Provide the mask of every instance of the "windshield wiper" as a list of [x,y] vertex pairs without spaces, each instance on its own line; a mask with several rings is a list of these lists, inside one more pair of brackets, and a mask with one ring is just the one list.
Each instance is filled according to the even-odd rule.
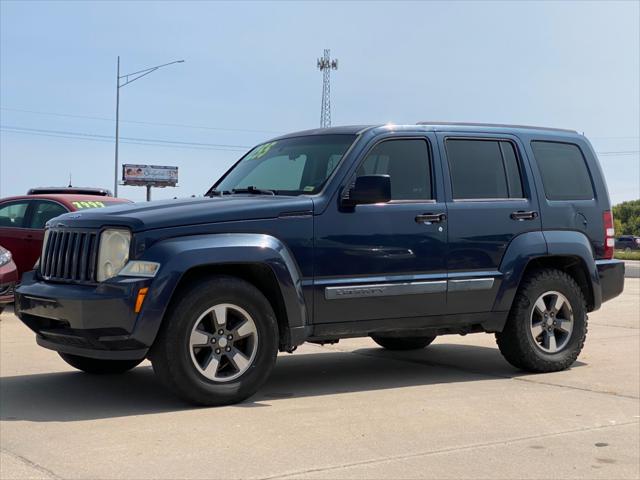
[[221,196],[230,194],[233,193],[227,190],[222,190],[224,191],[212,189],[205,194],[205,196],[213,197],[214,196]]
[[239,193],[262,194],[271,195],[275,196],[278,192],[274,190],[264,189],[260,189],[253,186],[247,186],[249,187],[245,188],[232,189],[232,193]]

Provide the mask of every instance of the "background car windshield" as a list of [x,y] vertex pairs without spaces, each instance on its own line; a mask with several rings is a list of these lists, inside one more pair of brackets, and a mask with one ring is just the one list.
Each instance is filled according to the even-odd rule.
[[355,139],[355,135],[339,135],[319,135],[290,138],[269,142],[256,147],[245,156],[214,188],[219,191],[229,191],[251,187],[274,191],[279,194],[312,194],[318,191],[337,166],[341,158]]

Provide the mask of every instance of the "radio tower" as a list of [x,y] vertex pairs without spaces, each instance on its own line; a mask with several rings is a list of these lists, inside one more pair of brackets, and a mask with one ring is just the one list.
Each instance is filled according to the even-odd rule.
[[330,50],[325,48],[323,57],[318,59],[317,63],[317,67],[323,74],[323,84],[322,101],[320,123],[321,128],[326,128],[331,126],[331,110],[330,87],[330,70],[337,70],[338,66],[338,60],[336,59],[330,60]]

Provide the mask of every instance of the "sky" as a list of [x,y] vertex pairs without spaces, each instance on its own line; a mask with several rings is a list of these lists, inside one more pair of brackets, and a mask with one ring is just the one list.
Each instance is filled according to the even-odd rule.
[[[122,74],[183,58],[186,62],[165,67],[121,89],[120,162],[179,166],[179,187],[153,190],[154,199],[201,195],[249,147],[279,134],[319,126],[322,79],[315,62],[326,47],[339,62],[339,69],[331,74],[332,125],[388,123],[409,124],[424,120],[496,122],[570,128],[586,134],[599,154],[613,203],[640,197],[640,1],[447,2],[294,2],[0,1],[0,196],[23,194],[33,186],[72,184],[113,188],[116,63],[119,54]],[[120,196],[143,201],[146,192],[141,187],[120,187]]]

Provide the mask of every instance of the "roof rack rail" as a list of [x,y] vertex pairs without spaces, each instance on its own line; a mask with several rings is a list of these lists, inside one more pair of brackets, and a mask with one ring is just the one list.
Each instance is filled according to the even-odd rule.
[[421,121],[416,123],[418,125],[435,125],[462,126],[485,127],[498,127],[521,128],[541,130],[557,131],[568,132],[577,134],[578,132],[574,130],[569,129],[546,127],[524,125],[502,124],[485,123],[467,122],[459,122],[437,121]]

